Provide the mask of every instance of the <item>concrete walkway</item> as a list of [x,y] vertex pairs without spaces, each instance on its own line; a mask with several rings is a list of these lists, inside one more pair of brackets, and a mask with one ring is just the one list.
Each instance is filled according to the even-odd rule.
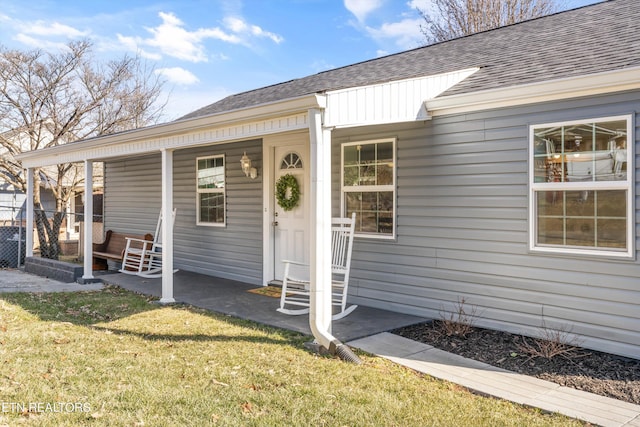
[[27,273],[17,269],[5,269],[0,271],[0,293],[5,292],[62,292],[99,290],[103,287],[103,283],[98,283],[83,285],[76,283],[65,283],[55,280]]
[[640,406],[558,385],[554,383],[494,367],[481,362],[461,357],[409,339],[385,332],[353,341],[348,342],[348,345],[387,359],[420,372],[461,385],[474,391],[552,412],[555,412],[605,427],[640,427]]

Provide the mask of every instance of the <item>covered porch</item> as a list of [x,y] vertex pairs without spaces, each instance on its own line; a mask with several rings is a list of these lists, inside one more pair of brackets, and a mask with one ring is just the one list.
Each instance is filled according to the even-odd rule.
[[[276,311],[279,306],[279,298],[248,292],[258,286],[233,280],[184,271],[179,271],[174,274],[174,295],[176,302],[188,304],[215,312],[257,322],[266,325],[306,334],[312,335],[308,315],[292,316],[283,314]],[[425,318],[358,305],[358,309],[345,318],[332,322],[332,333],[338,340],[345,342],[428,320]],[[162,297],[162,278],[150,279],[138,276],[117,273],[101,275],[103,283],[121,287],[128,290],[157,297]]]

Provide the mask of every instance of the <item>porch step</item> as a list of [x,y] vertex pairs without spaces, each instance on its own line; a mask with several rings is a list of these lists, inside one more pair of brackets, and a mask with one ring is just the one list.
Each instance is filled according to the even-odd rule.
[[83,266],[67,262],[43,258],[37,257],[26,257],[24,265],[24,271],[28,273],[34,274],[39,276],[46,277],[66,283],[76,282],[83,274]]

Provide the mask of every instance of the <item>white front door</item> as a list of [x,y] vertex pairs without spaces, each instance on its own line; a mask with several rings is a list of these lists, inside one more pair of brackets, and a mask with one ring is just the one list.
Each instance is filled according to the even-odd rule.
[[[309,200],[308,196],[309,186],[309,175],[308,162],[309,155],[308,144],[302,143],[298,144],[276,145],[273,149],[273,166],[274,170],[273,195],[273,244],[274,280],[283,280],[283,265],[282,260],[290,260],[305,263],[309,263]],[[288,211],[282,208],[278,203],[275,192],[276,184],[281,177],[288,174],[293,175],[297,180],[300,191],[299,204]]]

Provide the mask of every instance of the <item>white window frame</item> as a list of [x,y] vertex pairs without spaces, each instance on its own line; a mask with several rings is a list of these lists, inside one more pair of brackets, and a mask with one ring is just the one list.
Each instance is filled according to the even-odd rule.
[[[224,154],[220,155],[214,155],[197,157],[196,160],[196,225],[199,226],[222,227],[226,226],[226,207],[227,203],[226,190],[226,159]],[[214,159],[215,158],[222,158],[223,162],[225,186],[222,188],[200,189],[198,185],[198,165],[200,160]],[[205,193],[211,193],[222,194],[224,198],[223,218],[223,222],[209,222],[201,221],[200,214],[200,195]]]
[[[355,237],[374,239],[391,240],[396,239],[397,221],[397,149],[397,138],[384,138],[382,139],[357,141],[341,144],[341,151],[340,174],[340,188],[341,208],[342,216],[347,216],[345,198],[345,194],[349,192],[392,192],[393,203],[392,220],[392,234],[366,233],[359,233],[356,229]],[[365,145],[385,143],[392,143],[393,166],[392,179],[392,184],[386,185],[348,186],[344,186],[344,151],[345,147],[360,145]],[[359,218],[356,217],[356,223]]]
[[[608,116],[579,120],[529,125],[528,157],[529,169],[529,249],[533,252],[575,255],[589,255],[602,257],[625,258],[635,258],[635,197],[634,193],[635,173],[634,159],[635,137],[633,130],[635,128],[633,115]],[[535,129],[586,124],[597,122],[617,121],[625,120],[627,124],[627,141],[626,146],[627,154],[627,171],[625,180],[570,182],[535,182],[534,137]],[[539,245],[537,241],[538,217],[536,199],[536,193],[540,191],[593,191],[596,190],[621,190],[626,191],[626,201],[627,245],[626,249],[610,248],[611,249],[596,248],[592,249],[580,247],[555,245]]]

